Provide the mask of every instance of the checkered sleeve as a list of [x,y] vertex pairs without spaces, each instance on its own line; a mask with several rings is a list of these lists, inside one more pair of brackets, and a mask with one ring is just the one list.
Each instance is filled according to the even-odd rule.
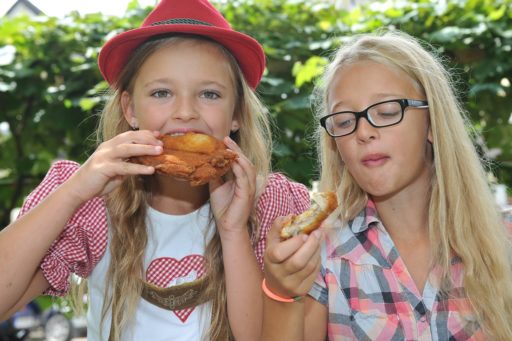
[[317,301],[322,304],[327,306],[328,304],[328,292],[327,285],[324,280],[325,276],[326,270],[322,265],[320,270],[314,283],[308,294]]
[[255,249],[257,260],[263,270],[263,257],[266,245],[266,236],[271,227],[274,220],[280,216],[285,216],[289,214],[299,214],[310,207],[309,191],[303,184],[291,181],[285,176],[279,173],[272,173],[269,177],[264,191],[258,199],[257,206],[257,217],[259,225],[259,233]]
[[[97,197],[88,201],[81,206],[68,221],[64,230],[52,244],[47,252],[40,265],[44,275],[50,285],[49,289],[44,293],[50,295],[61,296],[65,295],[69,288],[69,277],[72,272],[86,278],[104,254],[107,243],[107,220],[105,204],[102,198]],[[41,183],[30,193],[20,211],[20,216],[25,214],[39,203],[78,170],[80,164],[70,161],[56,161],[51,168]]]
[[[332,238],[330,233],[326,233],[326,235],[324,238],[324,243],[321,244],[321,265],[320,270],[317,275],[314,283],[308,294],[314,299],[320,303],[324,305],[328,306],[329,295],[328,282],[329,278],[328,274],[327,255],[327,243],[329,242],[329,238]],[[339,238],[334,237],[336,241]]]

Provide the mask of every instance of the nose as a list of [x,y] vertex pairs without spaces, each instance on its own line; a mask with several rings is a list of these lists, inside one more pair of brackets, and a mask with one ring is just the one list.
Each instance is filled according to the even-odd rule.
[[358,140],[359,141],[363,142],[367,142],[376,138],[377,138],[378,134],[378,130],[377,128],[372,126],[365,117],[361,117],[357,123],[357,127],[355,133]]
[[194,101],[190,96],[182,96],[177,98],[174,104],[172,112],[172,116],[174,119],[186,121],[191,120],[197,118],[199,114]]

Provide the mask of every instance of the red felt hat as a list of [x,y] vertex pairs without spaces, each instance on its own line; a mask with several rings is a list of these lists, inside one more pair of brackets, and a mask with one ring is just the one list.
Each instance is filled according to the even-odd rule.
[[110,85],[115,85],[121,71],[129,59],[135,48],[145,41],[153,36],[172,33],[184,33],[204,36],[216,41],[229,50],[236,59],[248,83],[252,88],[256,88],[260,81],[265,67],[265,56],[261,45],[254,39],[233,29],[217,9],[206,0],[162,0],[146,18],[139,28],[124,32],[107,41],[101,50],[99,56],[99,68],[104,78]]

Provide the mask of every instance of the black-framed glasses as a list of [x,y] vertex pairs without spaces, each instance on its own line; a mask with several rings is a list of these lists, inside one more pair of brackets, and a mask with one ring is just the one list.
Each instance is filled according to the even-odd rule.
[[331,137],[339,137],[351,134],[356,130],[360,119],[364,117],[374,127],[378,128],[391,126],[400,123],[403,118],[406,107],[412,107],[421,109],[428,108],[428,102],[423,100],[403,99],[396,99],[375,103],[364,110],[359,112],[349,111],[336,112],[323,117],[319,120],[321,125]]

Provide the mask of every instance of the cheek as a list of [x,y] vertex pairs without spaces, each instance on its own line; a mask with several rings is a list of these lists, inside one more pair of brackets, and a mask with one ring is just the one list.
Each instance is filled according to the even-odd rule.
[[354,156],[353,157],[354,154],[351,149],[349,145],[349,144],[345,142],[347,141],[341,142],[339,138],[336,141],[336,145],[339,154],[344,163],[348,166],[352,163]]
[[139,116],[139,125],[141,129],[155,130],[159,130],[165,125],[166,121],[165,116],[157,113],[152,112],[149,108],[145,108],[143,111],[139,111],[138,118]]
[[221,137],[228,136],[231,131],[232,123],[231,115],[227,114],[225,109],[214,112],[210,112],[209,115],[204,115],[202,118],[205,123],[216,137]]

